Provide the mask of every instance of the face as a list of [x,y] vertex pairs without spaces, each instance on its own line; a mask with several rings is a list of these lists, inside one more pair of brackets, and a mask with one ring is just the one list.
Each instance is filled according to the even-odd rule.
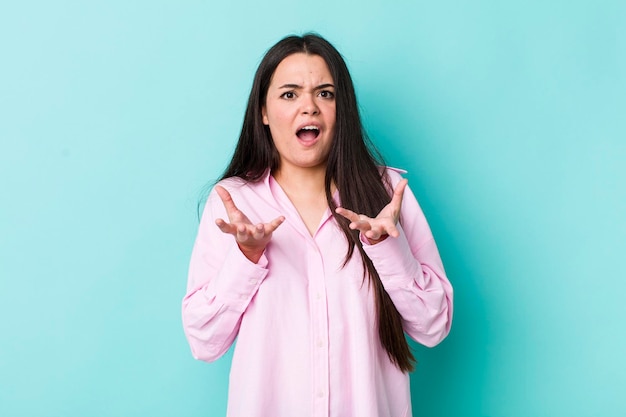
[[287,57],[278,65],[271,79],[267,94],[266,102],[262,109],[263,123],[269,127],[274,144],[280,156],[279,172],[284,173],[296,169],[325,169],[326,163],[334,135],[336,113],[334,82],[326,63],[320,56],[297,53]]

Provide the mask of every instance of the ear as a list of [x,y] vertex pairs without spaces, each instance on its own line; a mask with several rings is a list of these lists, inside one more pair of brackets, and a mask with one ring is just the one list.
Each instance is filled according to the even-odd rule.
[[262,120],[264,125],[269,125],[269,121],[267,117],[266,107],[264,106],[263,105],[261,110],[262,112]]

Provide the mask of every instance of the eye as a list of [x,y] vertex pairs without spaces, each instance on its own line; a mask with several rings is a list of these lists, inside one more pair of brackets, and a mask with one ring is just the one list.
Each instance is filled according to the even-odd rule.
[[287,91],[280,95],[281,98],[287,99],[289,100],[295,98],[295,93],[292,91]]
[[319,94],[320,97],[329,99],[334,98],[334,93],[330,91],[326,90],[321,90]]

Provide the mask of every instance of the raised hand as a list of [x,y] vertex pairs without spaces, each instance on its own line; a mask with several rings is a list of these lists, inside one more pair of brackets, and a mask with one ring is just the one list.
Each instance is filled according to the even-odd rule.
[[219,229],[224,233],[230,234],[234,236],[241,251],[248,259],[255,263],[260,259],[267,245],[271,239],[272,234],[284,221],[285,217],[281,216],[268,223],[263,223],[253,224],[244,213],[237,208],[229,192],[223,187],[219,185],[215,187],[216,191],[223,203],[228,216],[229,223],[219,217],[215,222]]
[[371,218],[366,216],[341,207],[337,208],[336,212],[351,221],[349,227],[353,230],[359,230],[367,239],[372,245],[381,242],[389,236],[395,237],[399,237],[399,232],[396,226],[399,218],[403,196],[408,180],[402,179],[396,186],[390,203],[383,208],[375,218]]

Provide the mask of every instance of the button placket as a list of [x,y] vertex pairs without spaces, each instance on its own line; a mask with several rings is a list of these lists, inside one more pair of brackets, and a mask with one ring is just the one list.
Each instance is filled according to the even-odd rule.
[[318,247],[314,242],[311,242],[308,257],[309,297],[311,301],[311,334],[313,365],[312,373],[313,379],[313,416],[318,417],[327,417],[329,412],[328,396],[329,382],[329,364],[328,349],[325,349],[328,336],[328,323],[324,266],[322,257]]

